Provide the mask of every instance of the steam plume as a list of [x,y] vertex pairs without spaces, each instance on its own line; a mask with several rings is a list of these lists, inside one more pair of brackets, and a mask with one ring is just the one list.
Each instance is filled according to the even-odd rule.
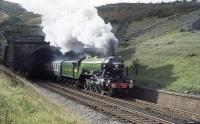
[[43,16],[42,26],[44,27],[43,31],[46,35],[46,41],[50,41],[51,45],[58,47],[60,47],[63,53],[68,51],[73,50],[77,52],[81,52],[85,48],[89,48],[94,49],[98,52],[106,53],[114,46],[109,46],[112,44],[116,45],[117,41],[116,37],[114,35],[111,31],[113,27],[109,23],[105,24],[104,20],[98,16],[97,10],[94,5],[90,4],[89,0],[7,0],[7,1],[19,3],[22,6],[29,11],[39,14]]

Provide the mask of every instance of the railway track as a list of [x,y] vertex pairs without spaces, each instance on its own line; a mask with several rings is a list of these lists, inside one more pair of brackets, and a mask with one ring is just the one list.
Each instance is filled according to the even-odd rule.
[[155,113],[159,112],[160,114],[164,116],[165,115],[171,117],[173,117],[183,120],[185,120],[187,124],[189,121],[190,123],[195,122],[199,124],[200,124],[200,115],[198,114],[185,111],[181,110],[168,107],[159,105],[154,103],[146,102],[141,100],[135,99],[134,102],[128,101],[126,101],[134,106],[136,106],[140,108],[146,109],[150,111]]
[[97,110],[111,114],[116,117],[119,118],[123,119],[125,121],[137,124],[173,124],[173,123],[168,121],[151,116],[125,107],[121,106],[117,103],[113,103],[106,100],[101,99],[95,96],[93,96],[85,92],[80,92],[80,91],[69,88],[66,88],[62,86],[52,83],[44,83],[39,85],[47,88],[51,90],[59,93],[65,96],[66,97],[70,98],[84,104],[92,107]]
[[[187,123],[194,124],[192,123],[198,124],[198,120],[195,120],[196,116],[195,114],[192,118],[187,118],[187,120],[185,115],[189,114],[190,113],[184,114],[177,110],[170,109],[164,109],[164,107],[160,106],[159,107],[155,105],[145,102],[142,103],[142,101],[132,102],[114,98],[109,97],[104,95],[93,93],[86,91],[81,91],[74,88],[70,87],[67,88],[60,84],[46,82],[44,83],[40,83],[40,85],[47,88],[51,90],[59,93],[67,97],[92,107],[96,109],[97,110],[111,114],[118,118],[120,118],[128,122],[139,124],[164,124],[183,123]],[[162,117],[163,116],[170,118],[176,118],[176,120],[165,119],[161,119]],[[161,115],[158,117],[154,116],[154,115],[155,113]],[[145,112],[148,111],[152,113]],[[171,114],[169,113],[172,112]]]
[[98,94],[96,93],[85,91],[86,92],[90,94],[92,94],[99,98],[107,100],[111,102],[115,102],[122,106],[132,109],[134,109],[153,116],[157,116],[157,117],[165,119],[170,121],[174,121],[174,122],[183,124],[184,123],[186,124],[191,123],[189,124],[195,123],[200,124],[200,115],[193,113],[177,109],[167,107],[163,106],[153,103],[147,102],[140,100],[136,99],[132,99],[132,101],[128,100],[114,98],[103,95]]

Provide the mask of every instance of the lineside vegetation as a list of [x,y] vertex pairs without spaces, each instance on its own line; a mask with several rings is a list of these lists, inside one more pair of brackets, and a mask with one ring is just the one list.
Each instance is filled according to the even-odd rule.
[[69,111],[65,111],[56,105],[52,103],[51,103],[45,98],[36,92],[32,89],[28,87],[26,87],[21,84],[17,83],[10,77],[5,74],[0,70],[0,124],[87,124],[90,122],[80,117],[80,115],[74,113]]

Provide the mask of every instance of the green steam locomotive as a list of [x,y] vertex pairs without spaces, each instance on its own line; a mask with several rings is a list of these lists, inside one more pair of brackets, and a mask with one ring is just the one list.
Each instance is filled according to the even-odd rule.
[[80,88],[87,90],[109,95],[112,96],[116,95],[123,94],[125,95],[129,93],[129,90],[133,88],[134,85],[132,80],[127,80],[125,76],[125,71],[124,64],[123,60],[119,57],[118,57],[110,56],[112,57],[100,58],[93,57],[89,58],[84,58],[77,60],[73,60],[61,59],[49,62],[45,64],[44,69],[45,73],[49,76],[54,77],[58,80],[62,80],[68,83],[70,82],[72,84]]

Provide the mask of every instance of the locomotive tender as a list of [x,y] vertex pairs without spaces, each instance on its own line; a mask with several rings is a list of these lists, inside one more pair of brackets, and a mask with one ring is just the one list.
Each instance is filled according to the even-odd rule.
[[92,91],[100,93],[106,93],[111,96],[116,95],[128,94],[130,89],[132,89],[134,85],[132,80],[126,80],[125,73],[124,64],[123,60],[119,57],[118,57],[110,56],[112,57],[100,58],[95,58],[97,57],[89,58],[83,58],[79,60],[72,60],[74,61],[69,60],[61,59],[49,62],[45,64],[44,69],[45,73],[46,73],[50,76],[56,77],[57,80],[62,80],[67,82],[68,83],[70,82],[78,87],[83,88],[86,90]]

